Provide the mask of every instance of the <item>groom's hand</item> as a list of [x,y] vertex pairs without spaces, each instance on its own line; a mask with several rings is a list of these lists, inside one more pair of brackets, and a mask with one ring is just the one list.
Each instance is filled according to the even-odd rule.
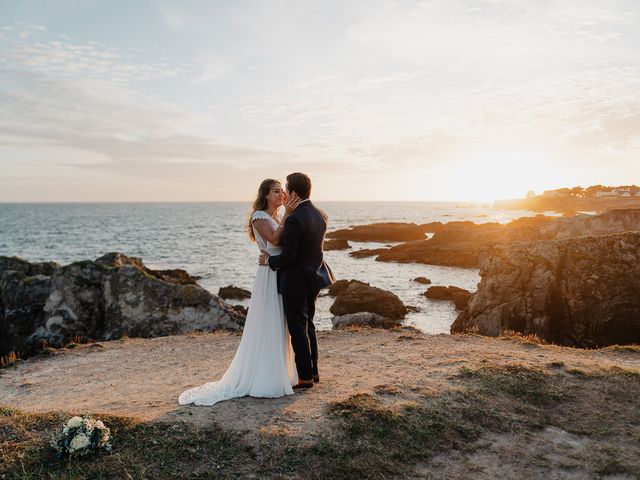
[[268,265],[268,261],[269,255],[267,252],[263,251],[262,250],[258,260],[259,265],[263,266],[267,266]]

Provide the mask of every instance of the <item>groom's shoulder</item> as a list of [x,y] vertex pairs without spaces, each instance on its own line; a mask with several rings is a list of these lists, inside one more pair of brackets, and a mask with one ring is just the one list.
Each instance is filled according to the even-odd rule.
[[309,203],[310,209],[321,217],[325,223],[328,223],[328,216],[325,211],[316,206],[310,202]]

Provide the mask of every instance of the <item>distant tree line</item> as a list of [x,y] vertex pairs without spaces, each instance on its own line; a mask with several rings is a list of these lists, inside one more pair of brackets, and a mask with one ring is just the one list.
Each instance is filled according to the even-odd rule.
[[[596,198],[599,192],[628,191],[631,196],[636,196],[640,195],[640,187],[636,185],[610,186],[595,185],[584,188],[580,186],[570,188],[563,188],[554,190],[550,190],[543,192],[542,197],[562,197],[585,198]],[[527,198],[531,198],[535,196],[535,194],[532,190],[527,193]]]

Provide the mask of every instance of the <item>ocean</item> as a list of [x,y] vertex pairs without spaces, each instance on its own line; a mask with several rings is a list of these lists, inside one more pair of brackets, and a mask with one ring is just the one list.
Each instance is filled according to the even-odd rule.
[[[95,259],[108,252],[117,251],[130,256],[140,257],[148,267],[156,269],[180,268],[200,277],[199,284],[217,295],[219,287],[231,285],[251,290],[257,265],[258,249],[246,236],[245,229],[249,208],[249,202],[205,203],[0,203],[0,256],[19,256],[29,261],[55,261],[63,265],[80,260]],[[354,259],[347,253],[362,248],[375,248],[390,244],[351,242],[352,250],[325,252],[325,258],[338,279],[356,279],[393,292],[407,305],[418,307],[421,311],[408,314],[404,323],[428,333],[447,333],[457,314],[452,302],[428,300],[422,295],[427,287],[412,280],[420,275],[430,278],[434,285],[452,285],[474,291],[480,279],[478,270],[439,266],[377,262],[372,258]],[[532,216],[533,212],[492,209],[488,204],[460,202],[314,202],[329,214],[329,231],[351,226],[381,222],[420,222],[469,220],[478,223],[495,221],[505,223],[523,216]],[[331,315],[329,310],[334,299],[322,295],[317,304],[316,325],[319,330],[331,329]],[[248,301],[234,303],[247,305]]]

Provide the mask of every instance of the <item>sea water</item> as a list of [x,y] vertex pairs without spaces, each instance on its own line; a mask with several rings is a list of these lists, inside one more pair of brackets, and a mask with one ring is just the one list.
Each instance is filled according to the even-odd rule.
[[[108,252],[121,252],[129,256],[140,257],[149,268],[158,269],[181,268],[200,278],[199,284],[216,294],[221,286],[232,285],[250,290],[257,267],[258,250],[245,233],[250,203],[235,202],[223,203],[206,203],[0,203],[0,256],[19,256],[31,262],[54,261],[64,265],[78,260],[95,259]],[[429,265],[377,262],[374,257],[355,259],[349,256],[349,252],[363,248],[376,248],[394,244],[388,243],[350,242],[352,249],[325,252],[325,258],[338,279],[356,279],[395,293],[407,305],[418,307],[421,311],[407,314],[405,323],[428,333],[447,333],[458,313],[452,302],[428,300],[423,294],[427,287],[413,281],[418,275],[432,279],[432,285],[451,285],[474,291],[480,279],[478,270]],[[497,210],[486,204],[459,202],[316,202],[329,216],[329,231],[378,222],[410,222],[417,223],[461,221],[468,220],[478,223],[493,222],[504,223],[523,216],[532,216],[533,212]],[[317,305],[316,324],[318,329],[330,329],[332,315],[329,310],[334,299],[321,295]],[[248,301],[236,303],[247,305]]]

